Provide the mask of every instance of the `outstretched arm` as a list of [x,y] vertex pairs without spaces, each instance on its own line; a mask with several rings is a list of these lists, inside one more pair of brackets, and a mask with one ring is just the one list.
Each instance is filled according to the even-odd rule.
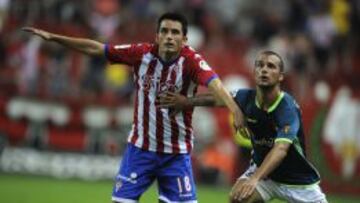
[[53,33],[31,27],[26,27],[22,29],[25,31],[41,37],[42,38],[47,41],[53,41],[72,49],[76,50],[88,55],[100,56],[104,56],[104,53],[105,45],[102,43],[89,39],[70,37]]
[[178,93],[168,92],[167,92],[157,97],[157,107],[162,108],[170,108],[178,110],[184,110],[195,107],[196,106],[225,106],[223,102],[221,101],[217,101],[214,96],[210,93],[200,94],[193,97],[185,97],[185,96]]
[[240,129],[244,128],[244,116],[240,108],[236,103],[233,98],[221,83],[220,79],[216,78],[211,81],[208,85],[208,87],[215,97],[218,104],[222,103],[226,105],[230,110],[233,114],[234,118],[234,126],[236,131],[240,130]]

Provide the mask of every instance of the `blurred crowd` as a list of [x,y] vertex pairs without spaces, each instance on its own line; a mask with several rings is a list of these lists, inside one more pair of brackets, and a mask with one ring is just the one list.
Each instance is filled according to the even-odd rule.
[[[165,0],[6,0],[0,0],[0,105],[14,97],[18,97],[37,100],[39,109],[43,109],[43,102],[59,102],[65,105],[66,113],[68,106],[73,115],[81,116],[80,109],[94,104],[110,107],[128,106],[131,102],[133,86],[131,68],[121,65],[108,64],[104,59],[86,56],[66,49],[54,43],[45,43],[40,38],[32,36],[21,31],[22,27],[31,26],[62,34],[93,39],[108,43],[124,44],[142,42],[154,42],[157,17],[168,11],[174,11],[184,14],[189,21],[188,43],[203,55],[230,89],[253,85],[252,73],[253,61],[257,52],[266,49],[276,51],[284,58],[286,77],[283,88],[289,91],[302,104],[312,101],[317,91],[321,97],[328,97],[325,90],[332,92],[345,85],[359,95],[360,85],[358,81],[360,74],[360,0],[224,0],[220,1],[198,0],[171,1]],[[229,149],[216,154],[222,157],[205,161],[210,166],[219,163],[218,159],[224,159],[220,169],[229,174],[235,163],[228,142],[219,142],[215,138],[207,143],[209,147],[205,153],[211,154],[220,150]],[[212,121],[208,115],[201,127],[194,123],[196,130],[202,134],[197,140],[206,142],[218,130],[208,131]],[[230,127],[228,115],[219,113],[215,110],[220,123],[221,134],[232,134],[231,130],[223,131]],[[92,129],[92,123],[100,125],[96,119],[85,129]],[[96,127],[89,133],[97,134],[100,127]],[[100,129],[111,126],[111,120]],[[84,112],[85,125],[89,113]],[[121,129],[125,135],[130,123],[126,129]],[[53,113],[52,107],[47,110]],[[126,116],[131,117],[131,111]]]
[[21,32],[22,26],[33,26],[55,32],[74,36],[91,38],[110,43],[153,42],[156,25],[156,18],[162,13],[168,11],[177,11],[186,15],[190,22],[189,43],[204,55],[223,79],[229,75],[242,76],[252,84],[251,74],[252,60],[257,51],[261,49],[270,49],[278,52],[284,57],[289,78],[284,87],[290,90],[301,100],[306,99],[308,90],[318,80],[331,81],[331,85],[345,82],[352,86],[357,87],[353,73],[360,73],[357,60],[360,45],[360,2],[355,0],[229,0],[217,1],[195,0],[173,1],[159,0],[155,1],[139,0],[77,0],[0,0],[0,83],[3,94],[34,96],[48,98],[78,100],[86,97],[88,101],[114,103],[125,101],[132,92],[131,69],[111,66],[101,59],[84,56],[50,43],[44,43],[39,39]]

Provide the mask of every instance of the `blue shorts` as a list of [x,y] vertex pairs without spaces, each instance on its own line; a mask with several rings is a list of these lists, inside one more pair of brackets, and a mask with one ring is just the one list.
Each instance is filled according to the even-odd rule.
[[156,179],[158,184],[159,199],[165,202],[197,203],[195,184],[192,171],[191,158],[189,154],[167,154],[148,151],[143,150],[131,144],[128,144],[120,164],[120,169],[116,177],[115,184],[113,189],[112,198],[113,201],[125,203],[127,202],[132,203],[138,202],[140,197]]

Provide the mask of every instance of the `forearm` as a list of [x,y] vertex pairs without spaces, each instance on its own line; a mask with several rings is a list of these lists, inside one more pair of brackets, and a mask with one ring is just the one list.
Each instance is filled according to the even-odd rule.
[[61,35],[51,33],[49,40],[52,41],[56,42],[69,48],[79,51],[88,55],[91,55],[100,56],[104,55],[104,44],[101,43],[93,40],[81,38],[69,37]]
[[235,102],[233,98],[223,86],[220,80],[218,79],[213,79],[215,80],[211,81],[208,87],[215,97],[216,104],[220,106],[227,106],[230,110],[230,111],[234,113],[236,112],[240,112],[239,107]]
[[205,94],[196,95],[195,97],[193,97],[187,98],[187,99],[189,106],[224,106],[224,104],[220,102],[219,102],[214,98],[213,94],[209,93]]
[[261,165],[256,171],[252,177],[258,180],[262,179],[268,176],[273,170],[277,168],[285,157],[286,156],[289,145],[287,144],[276,144],[267,155]]

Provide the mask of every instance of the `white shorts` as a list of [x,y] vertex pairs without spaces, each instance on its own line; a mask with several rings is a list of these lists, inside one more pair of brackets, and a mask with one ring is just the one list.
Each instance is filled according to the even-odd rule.
[[[256,187],[256,189],[259,193],[264,201],[268,201],[275,198],[281,199],[286,201],[290,203],[327,203],[325,195],[321,190],[318,184],[309,185],[303,186],[296,186],[281,184],[271,180],[272,179],[265,179],[259,181]],[[238,179],[248,179],[255,172],[257,168],[255,164],[252,164]]]

